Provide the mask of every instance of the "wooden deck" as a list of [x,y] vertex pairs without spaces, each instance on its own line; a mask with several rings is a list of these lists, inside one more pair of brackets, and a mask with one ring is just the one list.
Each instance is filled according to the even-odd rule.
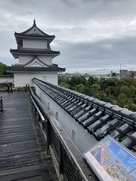
[[0,92],[0,96],[3,96],[3,107],[4,111],[0,115],[0,181],[9,181],[13,180],[24,181],[41,181],[58,180],[55,171],[51,157],[47,155],[46,148],[46,142],[44,138],[43,134],[32,112],[32,109],[30,104],[29,93],[25,92],[14,92],[12,93]]

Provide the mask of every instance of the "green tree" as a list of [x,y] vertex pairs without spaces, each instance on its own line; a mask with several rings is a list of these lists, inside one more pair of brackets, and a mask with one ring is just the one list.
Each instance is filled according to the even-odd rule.
[[129,103],[128,109],[133,110],[131,111],[136,111],[136,104],[132,103],[130,105]]
[[97,97],[98,99],[118,105],[123,108],[124,107],[125,107],[133,111],[136,111],[136,79],[119,79],[111,78],[105,79],[107,78],[101,78],[100,80],[91,76],[90,76],[88,80],[86,80],[84,76],[75,76],[70,79],[66,78],[61,78],[59,81],[59,85],[85,94],[90,96]]
[[73,76],[71,79],[70,81],[69,79],[69,83],[71,86],[75,86],[78,85],[78,77],[77,76]]
[[60,82],[59,85],[66,88],[69,88],[69,85],[65,82]]
[[103,101],[107,101],[107,96],[105,92],[103,91],[105,90],[101,90],[99,93],[99,99]]
[[7,74],[7,65],[6,65],[1,62],[0,63],[0,75],[4,75]]
[[132,80],[132,85],[136,86],[136,78],[135,78],[133,79]]
[[90,95],[91,97],[92,93],[91,89],[87,84],[86,86],[85,84],[83,93],[87,95]]
[[94,96],[97,97],[98,96],[98,92],[100,89],[100,85],[96,83],[92,85],[91,88]]
[[106,94],[110,96],[111,95],[115,95],[116,91],[116,88],[113,86],[108,86],[105,90]]
[[81,93],[83,93],[84,89],[84,85],[83,84],[79,84],[76,86],[76,90]]
[[136,88],[133,84],[131,87],[130,85],[130,91],[131,97],[135,97],[136,93]]
[[125,85],[126,86],[121,86],[119,90],[120,94],[124,94],[128,96],[128,97],[132,96],[130,94],[131,92],[129,87]]
[[86,80],[85,76],[79,76],[78,79],[78,84],[82,84],[85,85],[86,81]]
[[117,81],[117,85],[118,87],[125,86],[129,85],[126,81],[125,79],[118,79]]
[[90,86],[96,83],[99,83],[99,79],[95,77],[91,76],[89,76],[88,81],[87,81],[89,86]]
[[126,95],[127,94],[120,93],[122,94],[119,94],[118,98],[117,96],[117,104],[121,107],[125,107],[125,106],[127,103],[128,99]]

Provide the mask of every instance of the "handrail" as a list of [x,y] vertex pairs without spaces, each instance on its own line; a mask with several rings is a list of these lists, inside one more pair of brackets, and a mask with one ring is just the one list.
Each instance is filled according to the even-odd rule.
[[46,121],[43,115],[38,107],[35,102],[32,96],[30,96],[30,98],[35,108],[38,113],[38,116],[39,114],[41,121],[42,119],[42,122]]

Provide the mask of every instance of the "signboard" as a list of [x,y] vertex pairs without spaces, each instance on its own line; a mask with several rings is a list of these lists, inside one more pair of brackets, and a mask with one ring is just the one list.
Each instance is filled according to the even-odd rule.
[[112,137],[108,136],[106,137],[95,145],[95,146],[86,152],[84,154],[84,158],[85,158],[87,162],[94,171],[100,180],[105,181],[136,181],[136,155],[132,154],[129,150],[123,147],[119,142],[115,141]]

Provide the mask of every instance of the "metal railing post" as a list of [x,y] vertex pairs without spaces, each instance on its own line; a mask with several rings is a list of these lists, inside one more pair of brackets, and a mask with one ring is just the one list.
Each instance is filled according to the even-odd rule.
[[0,100],[0,111],[3,112],[3,99],[1,95]]
[[59,144],[59,169],[61,175],[63,172],[63,148],[61,142]]
[[47,138],[47,153],[49,153],[49,147],[51,144],[51,126],[49,120],[47,120],[47,136],[46,134]]

